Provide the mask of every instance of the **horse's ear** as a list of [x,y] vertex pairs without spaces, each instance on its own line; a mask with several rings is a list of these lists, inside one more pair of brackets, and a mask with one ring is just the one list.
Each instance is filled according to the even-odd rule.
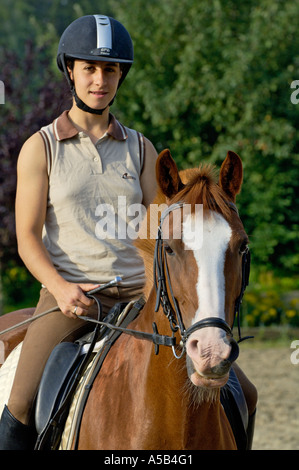
[[181,190],[184,186],[179,175],[176,163],[174,161],[169,150],[165,148],[159,155],[156,164],[156,178],[159,186],[161,190],[166,197],[170,199]]
[[220,186],[233,202],[235,203],[236,195],[240,192],[243,178],[243,171],[242,162],[239,156],[235,153],[231,151],[228,151],[226,158],[222,164],[220,171],[219,182]]

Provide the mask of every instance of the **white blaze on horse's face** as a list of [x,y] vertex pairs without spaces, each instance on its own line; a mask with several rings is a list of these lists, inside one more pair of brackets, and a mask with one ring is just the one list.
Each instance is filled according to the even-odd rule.
[[[196,287],[198,299],[198,308],[192,321],[194,323],[208,317],[218,317],[225,320],[225,278],[224,269],[226,253],[232,234],[232,230],[230,226],[223,216],[215,212],[209,211],[203,219],[203,237],[201,247],[193,250],[194,257],[198,268],[198,278]],[[194,332],[187,341],[187,354],[192,360],[194,368],[196,372],[191,379],[196,385],[213,386],[217,386],[218,381],[214,380],[209,382],[203,381],[202,377],[211,378],[215,379],[221,375],[221,366],[228,358],[231,351],[231,347],[226,337],[226,333],[221,329],[214,327],[209,327]],[[187,241],[191,238],[188,232],[188,228],[191,222],[186,219],[183,225],[183,241],[187,249],[192,249],[192,245]],[[187,217],[195,217],[191,215]]]
[[[198,266],[198,276],[197,291],[199,303],[199,308],[193,321],[196,322],[204,318],[214,316],[221,318],[225,320],[224,308],[225,300],[225,288],[224,267],[226,251],[232,234],[232,230],[230,226],[223,216],[215,212],[211,213],[203,219],[203,237],[200,249],[194,249],[194,256]],[[192,245],[187,246],[189,238],[185,232],[185,228],[191,225],[186,222],[183,227],[184,232],[183,239],[186,246],[191,249]]]

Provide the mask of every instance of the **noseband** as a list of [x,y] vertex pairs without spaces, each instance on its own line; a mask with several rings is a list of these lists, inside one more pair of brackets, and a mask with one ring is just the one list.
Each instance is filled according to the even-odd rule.
[[[162,235],[162,225],[166,217],[174,210],[182,208],[184,205],[183,201],[171,205],[162,213],[156,241],[154,257],[154,276],[156,292],[156,302],[155,311],[157,312],[161,304],[164,313],[168,319],[173,334],[179,330],[181,335],[183,350],[181,355],[178,357],[173,346],[173,352],[176,358],[180,358],[184,354],[186,341],[193,332],[206,327],[216,327],[222,329],[231,337],[233,336],[232,329],[226,321],[218,317],[210,317],[202,319],[186,329],[183,320],[178,304],[173,293],[170,278]],[[238,316],[238,328],[239,338],[238,343],[250,337],[245,337],[241,338],[240,323],[240,308],[245,290],[249,282],[250,260],[250,254],[248,246],[242,255],[242,281],[241,290],[239,295],[235,302],[234,315],[234,319]],[[227,205],[238,214],[237,206],[228,200]],[[169,298],[168,289],[169,288],[170,296]]]

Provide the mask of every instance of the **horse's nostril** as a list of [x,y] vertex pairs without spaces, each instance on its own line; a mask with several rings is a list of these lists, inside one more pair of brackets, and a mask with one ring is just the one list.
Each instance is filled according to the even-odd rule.
[[231,339],[230,342],[231,347],[231,351],[229,356],[227,360],[232,364],[238,357],[239,355],[239,347],[237,342],[233,339]]
[[192,339],[188,341],[187,346],[187,351],[188,355],[192,357],[193,354],[197,354],[198,350],[198,345],[199,341],[196,339]]

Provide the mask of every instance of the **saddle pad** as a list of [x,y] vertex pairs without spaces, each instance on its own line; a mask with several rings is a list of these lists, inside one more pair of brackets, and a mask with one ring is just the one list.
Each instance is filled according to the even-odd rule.
[[77,417],[80,412],[81,408],[81,402],[85,392],[85,384],[88,383],[89,379],[92,375],[93,371],[97,364],[101,351],[101,349],[94,357],[86,369],[84,374],[81,378],[74,395],[67,419],[65,425],[60,444],[59,450],[71,450],[73,442],[77,424]]
[[0,415],[1,417],[4,406],[7,405],[15,375],[16,370],[18,362],[20,355],[22,344],[22,342],[20,342],[9,355],[4,363],[0,369]]

